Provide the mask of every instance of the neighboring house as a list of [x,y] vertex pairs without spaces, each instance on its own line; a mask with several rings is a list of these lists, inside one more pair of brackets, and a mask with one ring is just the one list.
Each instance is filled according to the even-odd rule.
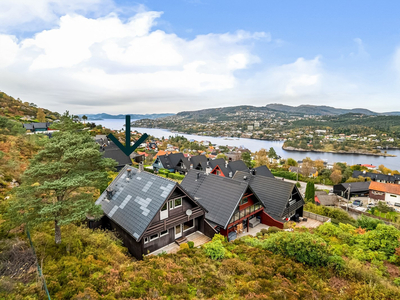
[[153,150],[157,151],[158,149],[157,144],[154,142],[149,142],[148,144],[147,142],[146,149],[149,150]]
[[386,183],[400,184],[400,174],[390,175],[381,174],[363,171],[353,171],[352,177],[354,178],[358,178],[360,176],[367,178],[368,176],[373,181],[379,182]]
[[158,155],[155,161],[152,166],[153,166],[154,171],[157,172],[161,169],[163,168],[168,170],[171,172],[178,172],[181,174],[186,174],[190,168],[190,164],[188,158],[187,158],[181,153],[174,153],[172,154]]
[[241,158],[241,153],[237,152],[228,152],[230,153],[226,153],[225,156],[227,157],[228,161],[233,161],[240,160]]
[[293,166],[289,167],[289,171],[292,172],[301,174],[305,176],[312,177],[317,177],[318,175],[318,170],[314,168],[311,168],[309,174],[304,174],[304,168],[303,170],[300,164],[300,167],[295,167]]
[[341,183],[333,186],[333,193],[334,193],[345,198],[348,198],[348,190],[350,190],[350,195],[351,197],[356,196],[368,196],[369,194],[369,187],[371,183],[371,181],[368,181],[364,182],[343,183]]
[[23,124],[23,126],[27,131],[35,133],[36,132],[48,131],[51,124],[50,122],[44,122],[40,123],[27,123]]
[[136,152],[135,151],[131,153],[129,157],[135,162],[137,163],[141,163],[141,162],[145,161],[145,154]]
[[224,177],[228,177],[232,178],[235,174],[237,171],[241,171],[250,172],[249,168],[246,165],[242,160],[239,160],[227,162],[224,159],[220,158],[222,159],[218,159],[210,161],[209,166],[211,167],[211,171],[210,173]]
[[370,186],[369,187],[369,197],[376,200],[381,200],[386,202],[389,204],[393,205],[400,206],[400,185],[396,184],[385,183],[375,182],[371,182]]
[[207,210],[206,217],[207,222],[218,232],[228,238],[228,240],[232,240],[237,237],[236,233],[242,228],[248,230],[250,222],[253,224],[260,222],[264,207],[247,182],[240,182],[231,178],[226,178],[196,170],[190,170],[181,183],[182,187],[197,201]]
[[251,173],[254,175],[267,176],[265,177],[275,178],[273,174],[271,172],[267,166],[263,165],[253,169]]
[[329,195],[324,191],[316,191],[315,194],[315,204],[325,206],[335,206],[337,205],[339,201],[338,200],[337,195]]
[[129,156],[128,156],[116,145],[112,142],[108,140],[106,136],[100,135],[95,136],[95,140],[100,146],[100,152],[102,152],[104,158],[110,158],[114,159],[117,163],[116,170],[119,171],[126,165],[132,165],[132,162]]
[[188,159],[190,168],[193,169],[204,171],[206,171],[204,167],[207,165],[208,158],[204,155],[195,155],[193,156],[189,156]]
[[[141,164],[138,169],[125,166],[109,186],[96,201],[96,205],[101,205],[104,215],[99,225],[110,230],[116,230],[121,237],[125,245],[129,249],[130,253],[138,259],[142,259],[143,255],[150,253],[174,242],[181,243],[186,241],[186,236],[194,232],[200,231],[211,238],[216,231],[204,220],[205,212],[204,208],[187,193],[177,182],[144,171]],[[93,227],[94,223],[88,226]]]
[[264,213],[261,217],[266,219],[262,223],[272,226],[283,228],[283,222],[290,220],[297,220],[297,218],[303,216],[303,207],[305,203],[303,197],[294,183],[264,176],[248,174],[246,172],[238,171],[232,179],[248,183],[250,187],[263,204],[264,208]]

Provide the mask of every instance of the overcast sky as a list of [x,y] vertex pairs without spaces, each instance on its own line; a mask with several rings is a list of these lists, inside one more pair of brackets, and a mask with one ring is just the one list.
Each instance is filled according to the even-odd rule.
[[400,17],[400,1],[339,0],[335,1],[235,0],[148,0],[143,2],[103,0],[0,0],[0,90],[12,96],[58,112],[68,110],[72,113],[158,113],[245,104],[261,106],[270,103],[280,103],[292,105],[317,104],[345,108],[366,108],[376,111],[400,111]]

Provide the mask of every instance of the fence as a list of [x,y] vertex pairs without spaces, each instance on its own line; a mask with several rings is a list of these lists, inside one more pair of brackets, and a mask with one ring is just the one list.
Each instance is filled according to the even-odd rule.
[[303,217],[305,217],[319,221],[324,222],[331,222],[331,219],[328,217],[316,214],[311,212],[305,211],[303,211]]

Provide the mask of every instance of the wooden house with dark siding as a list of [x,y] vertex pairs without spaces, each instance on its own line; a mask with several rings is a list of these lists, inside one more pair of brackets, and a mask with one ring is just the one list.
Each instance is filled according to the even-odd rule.
[[211,238],[216,232],[205,220],[205,209],[184,190],[177,182],[143,171],[142,164],[138,169],[125,166],[114,180],[98,199],[95,204],[100,205],[105,213],[101,221],[101,227],[117,231],[132,255],[139,259],[144,255],[150,253],[176,241],[184,242],[186,236],[196,231],[200,231]]
[[300,192],[294,183],[289,182],[265,176],[249,174],[245,172],[238,171],[232,179],[248,183],[251,188],[263,204],[264,210],[260,215],[262,223],[268,225],[283,228],[284,221],[295,220],[299,217],[303,217],[303,207],[305,203],[303,198]]
[[262,222],[261,215],[264,209],[264,206],[247,182],[241,182],[237,180],[195,170],[190,170],[181,183],[185,190],[199,203],[204,206],[207,211],[205,216],[208,223],[213,226],[215,230],[229,239],[227,240],[232,240],[236,238],[236,234],[238,226],[248,231],[250,224],[255,225]]
[[183,154],[184,153],[176,153],[168,154],[168,153],[164,155],[158,155],[155,161],[152,166],[154,171],[157,172],[161,169],[166,169],[170,171],[171,172],[178,172],[181,174],[186,174],[187,172],[190,168],[190,164],[188,160]]

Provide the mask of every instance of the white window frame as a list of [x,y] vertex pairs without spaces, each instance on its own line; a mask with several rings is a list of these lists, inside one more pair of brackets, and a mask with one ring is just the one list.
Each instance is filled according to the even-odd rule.
[[169,206],[169,210],[173,210],[174,208],[174,201],[172,200],[170,200],[168,206]]
[[[159,236],[162,237],[169,234],[169,230],[168,229],[166,230],[161,232]],[[164,234],[162,233],[165,232]]]
[[149,240],[150,242],[155,240],[159,238],[159,234],[158,233],[151,236],[157,235],[155,236],[158,236],[152,239],[150,235]]
[[145,237],[144,240],[144,244],[147,244],[149,242],[149,238],[147,237]]
[[192,226],[192,227],[185,229],[184,228],[185,224],[184,226],[184,223],[182,224],[183,228],[183,232],[193,229],[195,226],[195,219],[191,219],[193,225]]
[[[168,203],[165,203],[160,210],[160,220],[163,220],[168,218]],[[166,209],[164,211],[162,210],[165,205],[166,205]]]
[[[182,207],[183,203],[183,201],[182,197],[180,198],[178,198],[173,200],[174,208],[174,209],[177,208]],[[180,199],[181,200],[181,204],[177,206],[175,204],[176,199],[177,200]]]

